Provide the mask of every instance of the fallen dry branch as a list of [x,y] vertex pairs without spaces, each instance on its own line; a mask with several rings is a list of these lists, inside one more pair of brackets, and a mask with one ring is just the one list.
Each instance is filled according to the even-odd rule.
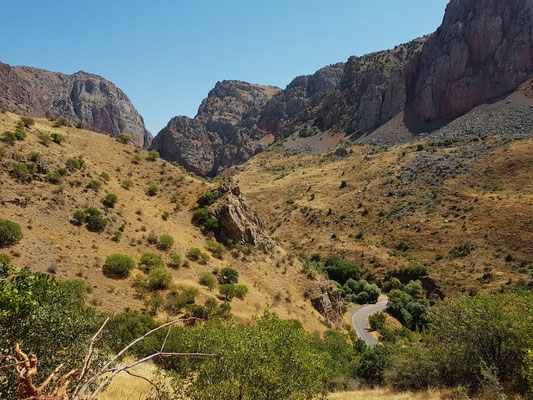
[[[61,363],[40,386],[36,386],[33,380],[37,373],[37,357],[34,353],[29,356],[22,351],[18,343],[14,343],[14,350],[19,359],[13,356],[7,356],[0,358],[0,360],[9,363],[0,367],[0,369],[14,368],[18,374],[18,392],[19,400],[94,400],[102,390],[106,388],[119,373],[124,372],[130,375],[147,381],[159,392],[157,385],[146,377],[132,373],[130,369],[140,364],[156,358],[163,360],[170,357],[216,357],[216,354],[204,353],[185,353],[165,352],[165,348],[172,326],[181,322],[186,323],[192,320],[198,320],[198,318],[190,317],[172,321],[155,328],[144,335],[136,339],[126,346],[90,377],[86,377],[92,363],[95,350],[94,346],[110,318],[106,319],[102,325],[89,342],[89,346],[81,372],[75,369],[62,376],[50,389],[46,390],[56,379],[63,368]],[[114,366],[132,346],[142,341],[152,349],[154,353],[126,365]],[[168,330],[159,350],[148,343],[146,338],[156,332],[168,327]],[[79,375],[75,387],[69,391],[69,387],[74,376]],[[90,390],[96,385],[96,389]]]

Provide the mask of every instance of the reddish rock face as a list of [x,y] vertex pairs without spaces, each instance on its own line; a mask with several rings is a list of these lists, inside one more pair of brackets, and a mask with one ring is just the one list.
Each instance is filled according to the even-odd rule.
[[87,129],[116,136],[120,133],[128,133],[132,135],[133,141],[137,146],[148,146],[151,141],[151,135],[146,129],[142,118],[133,106],[127,96],[112,83],[99,76],[80,71],[72,75],[68,75],[25,66],[15,67],[0,63],[0,106],[10,111],[29,116],[38,117],[64,117],[73,123],[82,122]]
[[412,106],[419,117],[424,120],[453,119],[479,105],[516,89],[533,74],[533,0],[452,0],[447,8],[443,23],[436,33],[429,38],[420,55],[413,61],[416,67],[408,83],[408,103]]

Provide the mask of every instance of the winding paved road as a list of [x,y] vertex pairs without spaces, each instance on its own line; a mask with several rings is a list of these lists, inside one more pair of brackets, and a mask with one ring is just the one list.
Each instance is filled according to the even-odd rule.
[[375,304],[368,305],[360,309],[352,315],[352,323],[356,333],[358,337],[364,341],[369,347],[373,347],[378,344],[377,340],[373,337],[367,324],[367,318],[371,315],[378,312],[386,309],[388,301],[384,300]]

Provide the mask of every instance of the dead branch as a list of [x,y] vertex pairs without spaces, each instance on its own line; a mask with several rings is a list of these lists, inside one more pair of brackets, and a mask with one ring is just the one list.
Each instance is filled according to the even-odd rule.
[[[153,329],[144,335],[134,340],[124,348],[91,377],[87,379],[87,373],[90,367],[95,350],[94,346],[110,318],[106,319],[100,328],[89,342],[89,348],[81,372],[75,368],[60,378],[46,396],[42,394],[46,389],[57,377],[64,364],[58,366],[38,388],[32,381],[37,373],[37,357],[34,353],[29,356],[22,351],[18,343],[14,343],[15,352],[19,359],[13,356],[0,356],[0,361],[9,362],[9,364],[0,366],[0,369],[14,368],[19,376],[17,387],[19,399],[32,400],[78,400],[88,398],[83,396],[90,386],[98,381],[99,385],[90,395],[89,399],[94,399],[119,373],[124,372],[132,376],[145,380],[155,387],[159,394],[159,389],[156,384],[149,379],[131,372],[130,369],[140,364],[156,358],[163,359],[173,357],[216,357],[218,354],[202,353],[173,353],[164,351],[172,326],[180,322],[188,322],[199,318],[190,317],[171,321]],[[130,348],[139,342],[143,342],[155,352],[145,357],[137,360],[129,364],[117,367],[112,367]],[[161,329],[167,327],[169,327],[159,350],[147,342],[146,338]],[[73,377],[80,374],[76,382],[76,387],[69,392],[69,386]]]

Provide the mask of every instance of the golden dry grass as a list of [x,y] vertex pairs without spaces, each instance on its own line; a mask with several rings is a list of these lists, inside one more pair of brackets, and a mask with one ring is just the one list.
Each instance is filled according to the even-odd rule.
[[[145,380],[131,376],[125,373],[122,373],[117,375],[108,387],[98,398],[100,400],[137,400],[135,399],[141,400],[147,398],[150,394],[153,386]],[[151,380],[157,379],[157,367],[152,363],[142,363],[131,369],[132,373],[139,375]]]
[[[180,254],[184,260],[188,248],[197,247],[207,252],[206,237],[191,221],[192,210],[198,197],[209,189],[211,185],[190,176],[163,160],[152,162],[146,160],[146,152],[129,145],[120,144],[114,138],[70,127],[54,128],[49,120],[36,119],[36,124],[29,131],[26,139],[11,146],[0,143],[7,153],[0,159],[0,218],[6,218],[20,224],[25,238],[18,244],[0,252],[9,253],[15,265],[25,266],[34,271],[53,273],[59,279],[84,278],[90,287],[89,301],[98,307],[115,312],[128,308],[143,309],[143,301],[132,287],[134,272],[128,280],[107,279],[102,273],[102,265],[109,254],[118,253],[129,254],[137,263],[144,252],[158,253],[166,262],[171,251]],[[171,270],[175,288],[197,287],[200,291],[199,302],[217,295],[198,284],[201,274],[214,268],[233,267],[240,271],[240,282],[249,286],[250,292],[244,300],[233,300],[231,305],[233,314],[246,321],[270,308],[283,318],[299,318],[309,331],[324,330],[323,318],[317,313],[303,294],[312,282],[301,271],[301,266],[289,260],[282,248],[278,248],[274,254],[264,254],[258,251],[245,258],[235,259],[228,254],[221,260],[214,258],[205,266],[191,261],[190,268]],[[51,173],[64,166],[68,157],[82,156],[87,164],[86,170],[69,174],[59,186],[46,181],[44,173],[28,184],[17,182],[10,173],[13,163],[29,161],[31,153],[40,153],[43,164]],[[109,222],[106,231],[100,234],[89,232],[86,228],[73,225],[70,221],[74,211],[91,206],[104,210],[101,200],[110,192],[119,196],[115,208],[103,211]],[[171,234],[176,242],[169,252],[160,251],[146,240],[151,231],[156,235]],[[47,147],[39,142],[38,131],[62,133],[67,140],[61,145],[50,143]],[[14,129],[19,115],[4,112],[0,117],[0,132]],[[98,178],[103,171],[111,176],[98,192],[86,189],[87,183]],[[145,192],[150,184],[156,184],[161,188],[158,196],[150,197]],[[182,207],[177,210],[171,200],[172,195],[184,196]],[[124,223],[125,229],[119,242],[112,241],[113,234]],[[123,179],[131,179],[135,184],[129,191],[121,187]],[[168,220],[164,221],[161,214],[165,210],[171,212]],[[141,155],[143,160],[136,164],[132,162],[135,155]]]
[[[518,273],[519,260],[530,258],[533,251],[533,190],[533,140],[524,140],[508,143],[493,137],[497,147],[478,161],[472,159],[464,162],[471,167],[469,171],[435,184],[431,175],[427,182],[417,176],[407,178],[404,168],[421,155],[416,144],[394,146],[384,150],[365,146],[348,147],[348,156],[341,159],[335,158],[332,151],[318,154],[270,150],[226,172],[238,179],[244,192],[266,222],[272,233],[288,251],[295,253],[343,254],[360,262],[379,276],[413,262],[430,265],[430,274],[444,293],[451,293],[475,287],[490,291],[511,280],[532,279],[526,274]],[[477,249],[468,257],[452,259],[447,254],[460,242],[473,242]],[[435,154],[442,157],[459,152],[468,144],[458,144],[451,148],[434,148]],[[407,241],[413,246],[405,255],[395,252],[395,246],[401,241]],[[492,268],[493,280],[480,282],[486,267]],[[419,166],[419,174],[431,174],[431,165]],[[511,253],[517,262],[505,262],[506,253]],[[347,188],[341,188],[341,181],[347,181]],[[459,167],[451,162],[451,170]]]
[[440,400],[445,398],[450,393],[447,391],[438,391],[434,390],[419,392],[395,392],[388,389],[377,388],[373,389],[367,389],[350,392],[336,393],[332,394],[327,398],[330,400]]

